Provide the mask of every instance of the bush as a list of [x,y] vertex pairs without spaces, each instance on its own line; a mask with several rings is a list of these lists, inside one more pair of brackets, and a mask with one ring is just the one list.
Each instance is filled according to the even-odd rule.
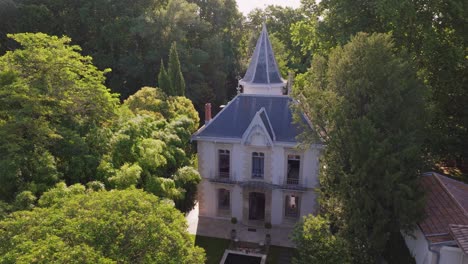
[[330,224],[327,220],[320,216],[310,215],[297,224],[293,232],[292,240],[296,243],[298,254],[298,256],[293,259],[293,264],[308,264],[312,263],[329,264],[341,263],[342,264],[351,263],[347,244],[345,240],[340,237],[333,235],[330,230]]

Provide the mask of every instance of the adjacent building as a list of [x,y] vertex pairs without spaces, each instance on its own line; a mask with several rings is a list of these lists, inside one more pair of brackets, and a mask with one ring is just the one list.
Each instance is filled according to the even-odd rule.
[[427,173],[421,178],[421,183],[426,193],[425,218],[419,224],[412,234],[405,234],[405,241],[411,253],[415,258],[417,264],[468,264],[468,185],[462,182],[434,173]]
[[198,188],[199,216],[229,220],[234,217],[241,223],[248,226],[262,226],[266,223],[270,223],[274,226],[292,226],[302,216],[316,212],[317,206],[317,195],[315,190],[318,186],[319,156],[322,148],[321,144],[300,148],[296,137],[306,129],[312,129],[304,115],[300,116],[302,125],[293,122],[292,105],[297,104],[288,94],[288,82],[283,79],[278,68],[266,28],[263,26],[248,69],[243,79],[239,81],[238,94],[215,117],[211,119],[211,104],[205,106],[205,124],[191,138],[197,142],[199,171],[203,179]]

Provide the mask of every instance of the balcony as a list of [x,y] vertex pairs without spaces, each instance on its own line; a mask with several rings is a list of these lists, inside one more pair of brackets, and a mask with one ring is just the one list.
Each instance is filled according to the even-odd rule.
[[233,175],[229,172],[216,172],[213,176],[213,173],[209,180],[212,182],[221,183],[231,184],[235,184],[236,182],[234,179]]
[[286,175],[283,185],[280,187],[283,189],[301,191],[305,191],[307,188],[304,186],[303,186],[298,177],[291,177],[289,174],[287,177]]
[[262,172],[258,172],[254,173],[254,171],[251,175],[251,178],[254,179],[258,179],[263,180],[264,178],[264,173]]
[[286,185],[299,185],[299,179],[297,178],[293,178],[287,177],[286,181]]

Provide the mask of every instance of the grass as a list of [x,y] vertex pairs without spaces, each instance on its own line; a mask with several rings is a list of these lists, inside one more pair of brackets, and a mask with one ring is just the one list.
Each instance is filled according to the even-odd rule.
[[[291,257],[295,255],[295,249],[291,248],[276,246],[270,246],[266,262],[268,264],[277,264],[279,263],[279,259],[282,251],[284,252],[286,251],[290,251],[291,255]],[[291,258],[290,261],[292,260]]]
[[266,263],[269,264],[277,264],[278,262],[281,249],[281,247],[275,246],[270,246],[268,254]]
[[[206,264],[219,264],[223,256],[225,250],[229,248],[230,241],[226,239],[217,238],[201,236],[196,236],[192,235],[192,239],[194,240],[195,245],[204,248],[206,255],[207,259]],[[275,246],[270,246],[269,252],[266,263],[269,264],[277,264],[280,256],[280,252],[286,250],[292,250],[294,249]]]
[[196,236],[195,239],[195,245],[201,247],[205,249],[207,259],[206,263],[209,264],[219,264],[223,256],[224,252],[229,246],[230,241],[225,239],[208,237],[202,236]]

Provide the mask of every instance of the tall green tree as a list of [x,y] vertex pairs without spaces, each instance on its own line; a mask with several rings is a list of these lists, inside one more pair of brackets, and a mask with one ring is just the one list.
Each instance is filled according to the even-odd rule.
[[340,230],[340,235],[346,238],[351,246],[355,263],[374,263],[384,249],[391,234],[412,229],[417,221],[421,219],[423,210],[422,192],[419,188],[418,181],[422,166],[425,114],[423,85],[417,78],[415,69],[404,54],[394,54],[395,47],[390,35],[358,33],[345,47],[337,47],[331,52],[329,60],[317,57],[313,66],[301,81],[304,87],[295,87],[295,94],[301,102],[302,110],[311,118],[316,132],[315,137],[321,138],[327,145],[323,158],[320,178],[321,186],[321,204],[325,213],[329,214],[333,222]]
[[165,263],[202,263],[206,260],[203,249],[194,246],[193,242],[186,230],[187,224],[183,215],[168,202],[140,190],[132,189],[120,191],[93,191],[81,185],[75,185],[68,187],[63,183],[43,195],[39,201],[39,206],[30,211],[19,211],[12,214],[7,218],[0,222],[0,262],[5,263]]
[[185,89],[186,87],[184,78],[181,69],[181,67],[177,50],[177,47],[176,42],[173,42],[170,49],[168,67],[167,74],[169,77],[171,85],[171,90],[169,90],[173,93],[169,93],[167,94],[172,96],[176,95],[179,96],[184,96],[185,94]]
[[173,88],[173,86],[169,77],[168,73],[165,68],[163,60],[161,58],[160,72],[159,70],[158,79],[158,87],[162,89],[166,94],[171,95],[176,93],[172,90]]
[[114,117],[118,100],[104,85],[106,71],[100,71],[92,63],[91,57],[80,55],[81,49],[75,45],[70,45],[71,40],[67,37],[60,38],[40,33],[23,33],[8,36],[18,43],[21,47],[0,57],[0,154],[2,158],[0,162],[0,180],[5,183],[0,187],[0,199],[11,200],[19,191],[30,190],[35,194],[43,192],[61,179],[71,183],[86,182],[93,177],[105,148],[102,142],[106,142],[106,136],[99,133],[100,127]]
[[305,19],[293,25],[292,29],[293,41],[301,48],[304,56],[310,58],[316,54],[328,56],[331,49],[337,45],[343,45],[349,41],[350,37],[359,32],[376,32],[380,33],[391,32],[395,42],[395,48],[399,50],[408,51],[418,70],[418,75],[423,79],[429,99],[427,105],[431,115],[428,125],[429,136],[427,147],[429,152],[436,160],[455,159],[459,163],[468,156],[468,113],[465,103],[468,99],[468,59],[468,29],[464,25],[468,24],[468,8],[465,1],[461,0],[447,1],[432,1],[428,2],[407,0],[395,2],[380,0],[365,1],[339,0],[324,0],[317,4],[312,0],[306,0],[301,3]]

